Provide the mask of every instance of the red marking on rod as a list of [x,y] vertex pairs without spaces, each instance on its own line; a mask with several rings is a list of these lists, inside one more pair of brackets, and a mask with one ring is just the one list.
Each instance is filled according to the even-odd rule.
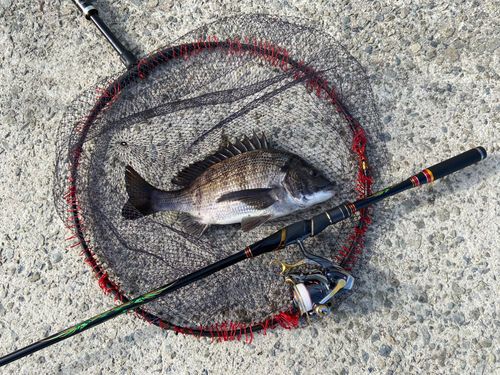
[[410,179],[412,182],[415,188],[416,187],[420,185],[420,182],[418,178],[419,177],[413,176],[411,177],[410,178]]
[[433,182],[433,177],[430,172],[430,171],[426,169],[427,170],[423,170],[422,172],[425,176],[427,181],[427,183],[429,183]]

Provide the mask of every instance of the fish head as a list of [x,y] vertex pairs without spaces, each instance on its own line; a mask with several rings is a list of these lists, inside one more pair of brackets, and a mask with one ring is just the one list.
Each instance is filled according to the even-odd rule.
[[304,208],[323,202],[334,196],[334,184],[329,181],[318,171],[299,157],[293,156],[288,161],[282,170],[285,174],[282,181],[282,185],[293,200],[300,206]]

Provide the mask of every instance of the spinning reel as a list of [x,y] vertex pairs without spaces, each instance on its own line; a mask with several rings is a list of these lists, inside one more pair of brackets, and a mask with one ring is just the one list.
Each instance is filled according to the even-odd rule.
[[[354,278],[345,269],[334,263],[324,258],[308,253],[305,249],[301,240],[296,240],[305,257],[305,258],[294,264],[290,265],[277,260],[270,261],[272,263],[277,263],[281,264],[282,268],[281,274],[286,276],[285,282],[292,285],[293,299],[293,303],[300,311],[300,315],[305,315],[310,324],[309,316],[316,316],[325,317],[330,313],[331,305],[333,296],[341,294],[352,289]],[[312,264],[321,266],[323,270],[316,270],[306,273],[290,273],[293,269],[305,264]]]

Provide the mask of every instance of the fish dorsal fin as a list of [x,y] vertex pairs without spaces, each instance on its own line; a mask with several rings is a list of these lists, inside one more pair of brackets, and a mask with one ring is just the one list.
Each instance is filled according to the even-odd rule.
[[203,160],[192,164],[180,171],[176,177],[172,179],[172,183],[181,186],[186,186],[194,180],[209,168],[214,165],[222,161],[246,152],[262,149],[269,149],[270,147],[263,132],[261,137],[259,137],[254,133],[252,138],[250,140],[246,135],[242,141],[238,140],[226,147],[223,147],[215,153],[207,157]]

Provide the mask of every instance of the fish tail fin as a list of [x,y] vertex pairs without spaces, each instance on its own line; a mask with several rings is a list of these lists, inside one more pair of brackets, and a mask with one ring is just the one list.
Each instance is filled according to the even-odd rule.
[[132,220],[136,219],[140,217],[152,214],[159,211],[154,208],[152,200],[152,195],[157,189],[144,180],[131,166],[127,166],[125,174],[126,189],[129,196],[129,200],[122,209],[122,215],[125,219]]

